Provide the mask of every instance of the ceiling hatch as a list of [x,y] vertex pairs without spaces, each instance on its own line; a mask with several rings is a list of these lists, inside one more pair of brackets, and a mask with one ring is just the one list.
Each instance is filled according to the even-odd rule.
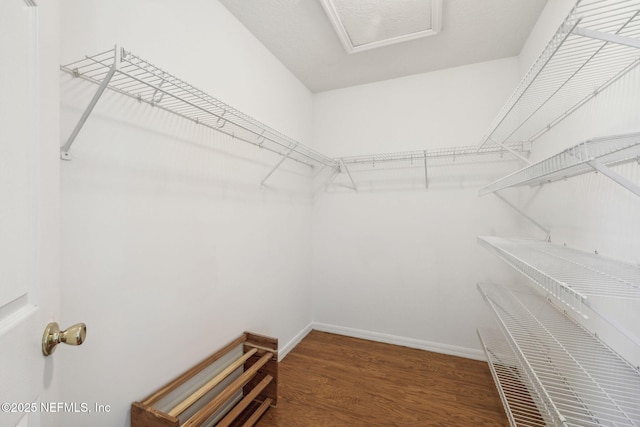
[[349,0],[320,0],[347,53],[354,53],[420,38],[438,34],[441,28],[442,6],[442,0],[361,0],[357,1]]

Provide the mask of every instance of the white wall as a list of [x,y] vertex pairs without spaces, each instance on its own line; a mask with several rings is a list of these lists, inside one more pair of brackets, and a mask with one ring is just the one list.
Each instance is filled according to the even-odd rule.
[[[469,164],[459,160],[451,166],[429,166],[429,190],[425,191],[423,171],[418,167],[416,172],[389,171],[400,180],[393,192],[385,188],[387,181],[371,175],[388,172],[352,173],[360,192],[346,189],[350,180],[342,173],[327,192],[317,198],[313,213],[313,282],[314,320],[323,329],[472,357],[482,357],[474,329],[491,324],[491,318],[475,287],[477,282],[515,277],[511,272],[501,268],[499,262],[476,243],[476,236],[486,234],[513,234],[522,220],[497,198],[477,196],[480,186],[515,168],[518,164]],[[518,63],[515,58],[505,59],[318,94],[314,101],[314,147],[332,156],[428,149],[477,144],[517,82]]]
[[[602,256],[640,265],[640,198],[602,175],[593,173],[537,188],[505,191],[521,199],[520,206],[526,208],[534,218],[550,228],[552,242],[591,252],[596,251]],[[532,160],[539,160],[585,140],[592,138],[640,131],[640,68],[637,68],[594,98],[572,115],[533,144]],[[521,70],[528,68],[534,59],[532,52],[540,52],[568,13],[572,2],[566,0],[561,2],[549,2],[526,45],[520,58]],[[640,342],[640,302],[594,298],[592,302],[601,306],[605,315],[616,319]],[[591,330],[595,332],[636,366],[640,365],[640,345],[635,345],[592,312],[591,319],[583,323]],[[636,161],[625,165],[616,166],[612,169],[640,186],[640,166]]]
[[[391,171],[400,183],[390,192],[381,179],[362,174],[360,192],[351,192],[346,174],[337,177],[332,188],[311,200],[306,169],[290,163],[275,174],[265,190],[257,185],[279,159],[123,97],[106,92],[72,149],[74,161],[62,164],[62,325],[85,321],[89,336],[83,347],[59,354],[59,362],[69,377],[62,387],[61,400],[112,405],[110,414],[60,414],[60,425],[90,424],[94,426],[128,425],[128,406],[246,329],[280,337],[282,347],[291,342],[313,320],[318,328],[456,354],[481,357],[474,328],[494,324],[474,285],[480,281],[510,282],[519,276],[475,243],[478,235],[534,235],[539,234],[494,196],[477,196],[478,187],[517,167],[511,163],[437,167],[429,170],[430,190],[424,191],[420,171]],[[120,44],[269,125],[331,156],[470,145],[478,142],[528,66],[566,14],[566,3],[551,2],[519,60],[512,58],[312,95],[217,2],[126,1],[68,0],[62,3],[61,63]],[[537,219],[551,226],[553,239],[637,262],[638,201],[617,187],[591,175],[536,194],[514,193]],[[637,71],[537,143],[535,157],[596,135],[635,129],[638,117],[637,82]],[[62,140],[67,137],[96,87],[62,75]],[[637,169],[626,165],[621,171],[638,180]],[[628,318],[638,309],[626,308]]]
[[[66,349],[57,354],[65,374],[60,400],[111,405],[111,412],[99,414],[60,414],[60,425],[127,426],[130,406],[246,330],[277,336],[283,348],[311,323],[311,208],[309,168],[288,162],[269,180],[266,188],[259,188],[259,183],[280,158],[117,94],[106,92],[71,149],[73,161],[61,163],[62,219],[62,325],[86,321],[88,336],[82,348]],[[127,1],[69,0],[61,3],[61,55],[63,63],[108,49],[116,42],[168,71],[292,137],[309,144],[312,132],[311,95],[219,2],[200,0],[180,1]],[[97,86],[62,74],[62,141],[68,135]]]

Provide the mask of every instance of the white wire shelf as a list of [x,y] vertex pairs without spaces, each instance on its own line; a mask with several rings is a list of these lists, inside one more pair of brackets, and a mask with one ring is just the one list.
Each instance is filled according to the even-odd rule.
[[417,168],[423,169],[425,188],[429,188],[429,167],[464,165],[479,163],[510,161],[522,159],[528,157],[530,153],[530,144],[514,143],[503,147],[497,146],[479,148],[475,146],[462,146],[423,150],[372,154],[337,158],[341,166],[340,172],[346,172],[351,182],[352,189],[359,191],[351,171],[358,171],[362,172],[378,170]]
[[640,64],[640,0],[578,0],[576,5],[512,94],[480,142],[479,146],[502,144],[512,141],[534,141],[628,72]]
[[78,77],[99,85],[99,90],[67,142],[61,149],[63,159],[68,158],[69,149],[74,140],[103,91],[107,88],[155,107],[182,117],[194,122],[282,156],[283,160],[288,158],[312,166],[325,166],[338,168],[338,164],[335,160],[313,150],[228,105],[190,84],[178,78],[123,48],[115,48],[61,66],[61,70]]
[[584,305],[595,311],[599,311],[590,298],[595,297],[640,300],[640,268],[634,265],[613,260],[597,255],[542,241],[482,236],[478,238],[479,243],[492,251],[500,258],[530,279],[551,295],[573,310],[585,316]]
[[511,292],[496,285],[478,285],[479,291],[492,309],[509,344],[519,360],[519,364],[524,373],[518,379],[526,382],[526,390],[536,390],[536,406],[540,414],[546,417],[547,412],[552,419],[549,425],[582,426],[640,426],[640,372],[588,331],[553,307],[541,296],[527,293]]
[[527,157],[530,152],[530,145],[521,143],[511,143],[504,147],[497,146],[485,147],[480,149],[476,146],[463,146],[414,151],[396,152],[343,157],[339,159],[340,163],[350,166],[369,166],[374,167],[381,164],[395,162],[414,162],[419,165],[426,160],[433,164],[451,164],[457,161],[471,158],[489,160],[499,160],[505,157],[512,157],[513,151]]
[[565,150],[560,153],[528,166],[502,178],[480,189],[478,194],[483,195],[507,188],[526,185],[533,185],[565,179],[596,170],[593,165],[595,161],[601,165],[609,166],[635,160],[640,162],[640,133],[631,133],[627,134],[593,139],[581,143]]
[[546,400],[542,398],[534,386],[535,382],[528,378],[526,370],[522,368],[519,359],[501,332],[491,329],[478,329],[477,333],[486,356],[495,383],[511,426],[516,427],[535,427],[561,424],[561,419],[557,416],[558,412],[554,407],[550,410],[545,407]]

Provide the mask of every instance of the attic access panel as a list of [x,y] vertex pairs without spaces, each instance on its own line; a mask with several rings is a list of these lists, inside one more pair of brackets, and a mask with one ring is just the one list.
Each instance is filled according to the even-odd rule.
[[348,0],[320,0],[346,51],[350,54],[424,37],[436,35],[441,31],[442,0],[405,0],[399,1],[377,0],[356,1]]

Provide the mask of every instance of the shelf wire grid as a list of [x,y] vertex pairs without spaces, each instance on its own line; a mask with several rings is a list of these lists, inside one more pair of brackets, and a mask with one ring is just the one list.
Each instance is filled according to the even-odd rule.
[[589,162],[596,161],[607,166],[613,165],[635,160],[640,162],[640,132],[592,139],[576,145],[548,158],[535,163],[506,176],[480,189],[479,194],[484,195],[507,188],[525,185],[534,185],[564,179],[594,171]]
[[512,141],[534,141],[613,83],[640,64],[640,48],[583,36],[573,32],[577,27],[640,41],[640,0],[579,0],[568,16],[516,88],[480,142],[479,147],[496,144],[500,145]]
[[477,146],[463,146],[439,148],[435,149],[385,153],[343,157],[339,159],[346,165],[351,166],[368,166],[375,167],[382,164],[388,163],[407,162],[411,163],[415,162],[415,166],[421,166],[426,159],[431,165],[444,164],[451,164],[461,161],[472,161],[476,160],[495,161],[500,161],[506,157],[510,159],[514,158],[512,152],[516,152],[523,155],[528,156],[530,152],[530,148],[529,144],[517,143],[509,143],[506,147],[496,146],[481,147],[479,150]]
[[516,427],[533,427],[562,424],[562,417],[554,406],[548,407],[550,400],[540,396],[539,392],[534,386],[535,382],[527,376],[527,371],[522,367],[516,354],[510,346],[503,334],[499,331],[487,329],[478,329],[477,333],[486,356],[495,383],[511,426]]
[[528,372],[527,378],[534,379],[532,386],[543,391],[541,395],[548,399],[547,406],[557,408],[563,423],[553,425],[588,426],[640,426],[640,372],[611,349],[573,320],[563,314],[539,295],[509,291],[497,285],[478,285],[479,291],[492,309],[505,336],[523,366]]
[[614,298],[640,300],[640,267],[597,255],[542,241],[521,239],[510,239],[497,237],[479,236],[478,242],[538,285],[551,295],[576,312],[584,316],[584,306],[597,310],[588,298],[595,297]]
[[282,156],[312,166],[326,166],[338,168],[338,162],[308,147],[256,120],[132,53],[122,48],[115,47],[111,49],[62,66],[61,70],[101,86],[114,66],[116,71],[108,82],[107,88],[168,112],[172,113],[202,125]]

